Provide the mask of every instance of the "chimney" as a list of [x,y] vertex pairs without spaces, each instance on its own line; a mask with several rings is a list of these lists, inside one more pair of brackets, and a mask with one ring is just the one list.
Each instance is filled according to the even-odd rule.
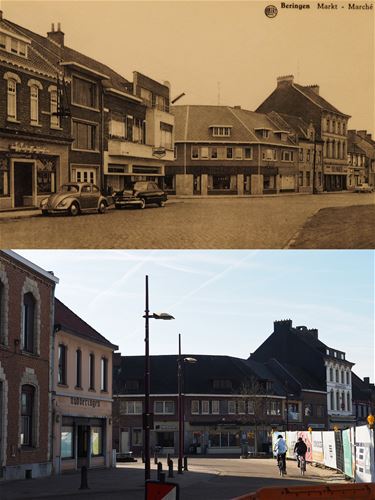
[[274,321],[274,331],[275,333],[279,333],[283,332],[288,331],[292,328],[292,320],[290,319],[286,319],[288,320],[282,320]]
[[304,88],[310,89],[315,93],[318,95],[319,95],[320,88],[319,85],[315,84],[313,85],[304,86],[306,87]]
[[360,137],[365,138],[366,138],[367,132],[367,130],[358,130],[357,133]]
[[241,105],[236,105],[235,104],[234,109],[239,109],[240,110],[241,109]]
[[370,378],[368,377],[364,377],[363,380],[366,385],[369,385],[370,383]]
[[277,77],[277,87],[286,85],[290,85],[293,84],[294,80],[294,75],[285,75],[287,76],[283,76]]
[[57,25],[57,29],[55,32],[55,27],[53,22],[51,26],[51,31],[47,33],[47,37],[51,40],[57,44],[61,46],[64,46],[64,34],[61,30],[61,26],[60,21]]
[[372,141],[372,134],[371,133],[367,133],[366,135],[366,139]]

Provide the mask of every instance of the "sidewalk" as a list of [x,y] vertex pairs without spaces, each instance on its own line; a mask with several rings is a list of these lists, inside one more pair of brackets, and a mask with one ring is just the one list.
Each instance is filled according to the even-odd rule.
[[[139,460],[137,463],[118,463],[117,468],[88,470],[88,489],[80,490],[81,478],[80,472],[71,472],[50,477],[27,480],[8,481],[0,482],[0,500],[50,499],[79,498],[94,498],[98,500],[117,499],[144,500],[144,464]],[[219,473],[211,469],[197,466],[193,466],[179,475],[175,469],[173,478],[169,478],[164,459],[163,464],[163,470],[166,474],[166,482],[178,483],[182,489],[194,484],[208,481]],[[156,481],[156,466],[152,462],[151,479]]]

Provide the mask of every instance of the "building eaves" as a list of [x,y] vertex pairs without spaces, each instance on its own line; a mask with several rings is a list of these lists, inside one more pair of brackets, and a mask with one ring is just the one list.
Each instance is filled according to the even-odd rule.
[[59,280],[51,271],[46,271],[40,267],[22,256],[11,250],[0,250],[0,255],[2,253],[26,267],[37,273],[46,279],[56,284],[59,284]]
[[311,89],[311,88],[300,85],[299,84],[293,83],[291,86],[296,90],[301,93],[315,105],[324,110],[327,111],[338,114],[347,118],[350,118],[350,116],[340,111],[332,105],[322,97]]

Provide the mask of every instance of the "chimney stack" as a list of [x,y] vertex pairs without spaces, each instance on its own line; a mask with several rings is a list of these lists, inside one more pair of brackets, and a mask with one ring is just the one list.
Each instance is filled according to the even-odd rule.
[[64,34],[61,30],[61,24],[60,21],[57,25],[57,29],[55,32],[55,26],[53,22],[51,26],[51,31],[47,33],[47,37],[52,41],[61,46],[64,46]]
[[278,87],[284,85],[289,85],[293,84],[294,80],[294,75],[285,75],[287,76],[283,76],[277,77],[277,85]]
[[370,378],[368,377],[364,377],[363,380],[366,385],[369,385],[370,383]]
[[313,85],[309,85],[305,87],[308,88],[312,90],[312,91],[318,95],[319,95],[320,89],[319,85],[315,84]]
[[357,133],[360,137],[365,138],[366,138],[367,132],[367,130],[358,130]]
[[290,319],[286,319],[288,320],[282,320],[274,321],[274,332],[277,333],[288,331],[290,331],[292,327],[292,320]]
[[367,133],[366,135],[366,139],[372,141],[372,134],[371,133]]

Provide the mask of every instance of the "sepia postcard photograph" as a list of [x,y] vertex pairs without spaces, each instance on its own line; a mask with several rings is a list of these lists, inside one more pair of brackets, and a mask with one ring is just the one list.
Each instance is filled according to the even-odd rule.
[[0,245],[4,248],[266,248],[374,248],[374,198],[375,176],[374,108],[374,10],[372,2],[339,2],[199,1],[1,1],[0,37],[0,88],[2,105],[0,115]]

